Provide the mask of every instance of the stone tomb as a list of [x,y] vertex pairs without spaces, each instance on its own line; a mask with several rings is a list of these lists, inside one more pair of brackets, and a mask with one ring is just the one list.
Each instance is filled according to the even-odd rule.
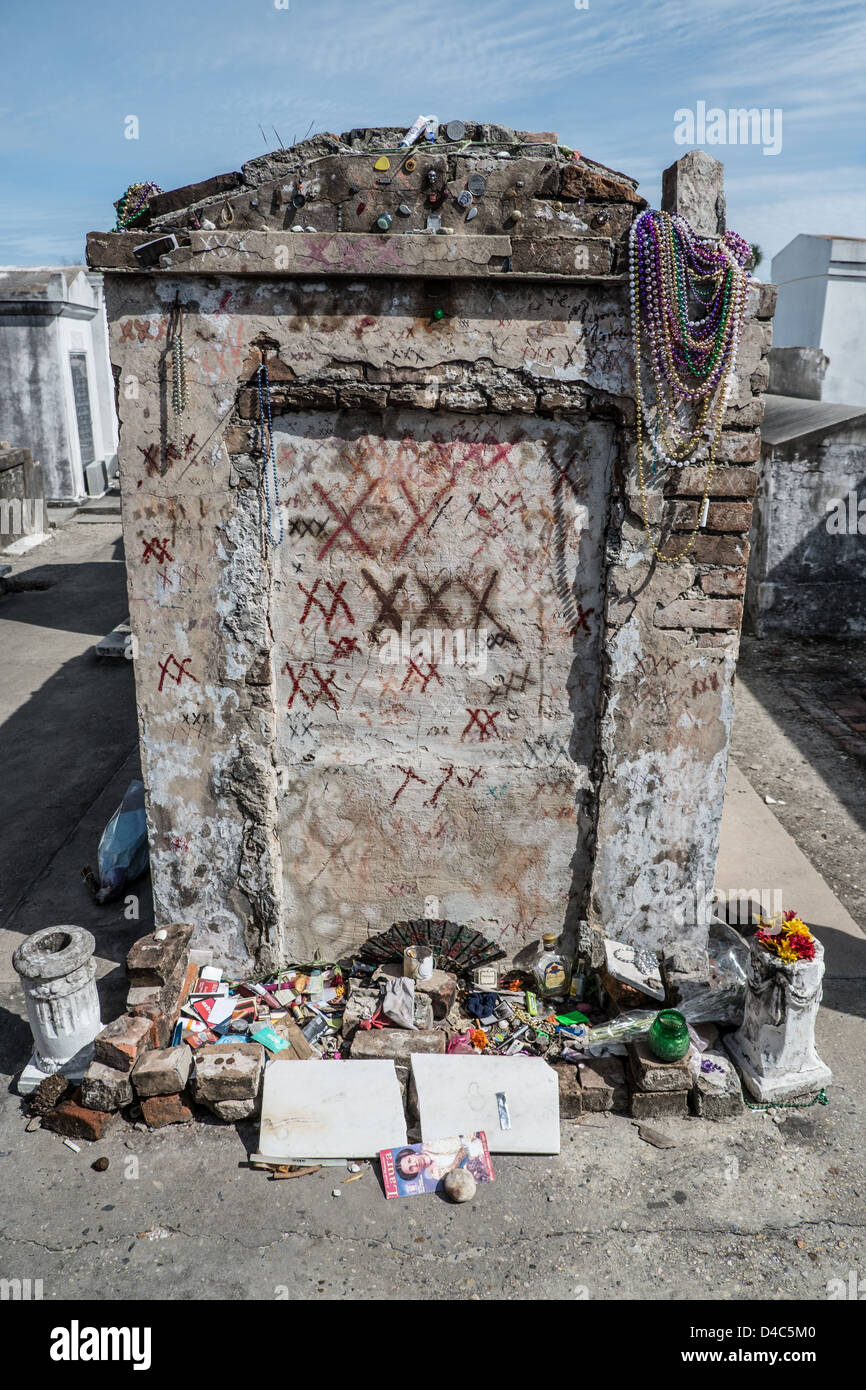
[[[701,957],[718,841],[746,560],[773,297],[766,287],[753,291],[706,524],[685,564],[651,565],[634,481],[634,384],[626,272],[628,227],[643,204],[631,179],[513,131],[507,159],[497,158],[487,127],[472,127],[472,153],[446,145],[399,154],[391,131],[322,137],[154,201],[147,226],[88,238],[89,263],[105,273],[112,360],[120,380],[122,506],[157,921],[188,921],[229,971],[349,954],[367,936],[439,899],[441,916],[473,924],[514,957],[546,929],[570,933],[582,916],[627,941]],[[671,553],[682,546],[703,489],[703,469],[684,468],[649,503]],[[173,413],[171,336],[180,308],[189,399],[179,418]],[[478,174],[477,216],[469,222],[455,196]],[[433,194],[438,195],[443,235],[424,232]],[[264,468],[261,419],[270,409],[273,458]],[[382,182],[372,167],[390,140],[392,169]]]

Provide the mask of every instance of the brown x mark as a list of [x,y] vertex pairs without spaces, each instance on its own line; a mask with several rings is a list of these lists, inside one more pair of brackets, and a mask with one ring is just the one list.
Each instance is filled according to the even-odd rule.
[[477,630],[482,613],[496,626],[497,630],[506,636],[511,637],[510,633],[489,609],[488,602],[500,575],[497,570],[493,570],[485,586],[480,594],[468,584],[464,578],[459,580],[460,585],[470,596],[476,605],[473,620],[468,626]]
[[380,611],[373,625],[373,632],[382,625],[391,626],[399,632],[402,628],[403,619],[395,607],[395,599],[400,590],[404,588],[406,577],[405,573],[397,576],[387,594],[367,569],[362,568],[360,572],[362,576],[375,593],[380,603]]

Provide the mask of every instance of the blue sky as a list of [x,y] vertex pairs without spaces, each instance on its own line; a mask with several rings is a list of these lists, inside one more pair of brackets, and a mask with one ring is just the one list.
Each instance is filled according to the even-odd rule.
[[[563,142],[639,179],[644,196],[658,205],[661,171],[687,148],[674,142],[675,113],[681,109],[751,107],[782,111],[782,152],[764,156],[760,144],[707,147],[726,162],[729,225],[764,248],[767,259],[800,231],[866,236],[866,184],[863,149],[866,6],[859,0],[602,0],[523,3],[488,0],[291,0],[280,10],[274,0],[149,0],[145,5],[47,0],[30,7],[0,0],[0,47],[5,55],[0,105],[0,263],[39,264],[82,259],[85,232],[113,226],[113,202],[130,182],[151,178],[166,189],[234,168],[265,149],[258,123],[288,143],[308,131],[410,123],[421,110],[449,118],[496,121],[521,129],[556,130]],[[124,119],[138,116],[140,139],[124,138]]]

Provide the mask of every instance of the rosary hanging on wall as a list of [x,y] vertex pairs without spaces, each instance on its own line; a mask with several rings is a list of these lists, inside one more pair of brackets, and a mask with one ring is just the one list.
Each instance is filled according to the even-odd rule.
[[[731,231],[718,240],[699,237],[682,217],[648,209],[635,220],[630,233],[630,293],[635,366],[636,441],[642,518],[654,555],[663,563],[676,563],[692,550],[706,510],[728,398],[733,385],[750,277],[745,267],[752,253],[748,243]],[[704,449],[708,460],[706,481],[696,524],[684,548],[671,557],[661,553],[649,523],[644,461],[644,431],[649,437],[653,453],[652,473],[660,462],[677,468],[694,461]],[[645,407],[641,382],[642,329],[646,329],[650,369],[655,391],[655,420],[651,419]]]

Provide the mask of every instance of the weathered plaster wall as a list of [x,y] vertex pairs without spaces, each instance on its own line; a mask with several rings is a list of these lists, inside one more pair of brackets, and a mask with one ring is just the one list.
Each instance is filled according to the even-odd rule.
[[[136,273],[130,251],[144,236],[92,237],[91,261],[106,267],[112,360],[119,372],[123,509],[157,916],[191,921],[227,962],[267,964],[311,952],[338,953],[392,920],[421,913],[427,893],[516,953],[546,927],[569,927],[583,914],[627,939],[701,952],[700,894],[712,886],[731,716],[731,688],[739,631],[773,303],[770,287],[753,290],[707,521],[686,564],[650,564],[634,481],[633,372],[625,279],[614,275],[635,201],[582,212],[584,230],[604,213],[616,239],[584,276],[575,264],[580,228],[558,229],[553,186],[521,189],[529,215],[551,223],[551,243],[523,238],[525,277],[507,269],[518,242],[501,235],[507,187],[476,236],[394,238],[325,231],[289,235],[261,225],[263,208],[281,226],[277,189],[257,205],[247,189],[235,199],[232,232],[191,231],[153,274]],[[493,637],[485,673],[444,667],[421,651],[403,668],[378,661],[386,626],[482,627]],[[673,475],[648,503],[668,554],[680,549],[697,515],[706,472],[700,462]],[[265,545],[257,368],[268,363],[285,540],[277,549]],[[171,418],[166,335],[170,307],[184,306],[190,404],[178,432]],[[554,166],[561,191],[576,174]],[[601,241],[584,238],[590,262]]]
[[[343,947],[438,891],[445,910],[483,920],[516,950],[546,924],[560,928],[586,893],[591,815],[580,830],[574,803],[587,800],[598,701],[602,550],[617,432],[607,392],[598,396],[605,418],[586,419],[586,392],[568,384],[574,376],[623,391],[624,344],[610,296],[514,285],[491,294],[464,285],[461,316],[431,328],[430,303],[419,284],[274,284],[226,279],[199,286],[198,315],[182,282],[141,280],[124,279],[112,350],[120,371],[124,514],[149,810],[154,824],[153,875],[162,916],[194,916],[236,960],[268,943],[277,955]],[[443,680],[379,662],[384,603],[412,627],[486,629],[486,672],[450,667]],[[277,459],[286,536],[282,547],[263,553],[256,393],[247,384],[259,359],[265,347],[274,394]],[[184,296],[191,407],[180,446],[164,444],[165,312],[177,292]],[[547,419],[534,418],[545,377]],[[574,420],[552,418],[561,405],[572,405]],[[499,364],[524,359],[523,374]]]
[[[615,440],[609,421],[572,424],[521,417],[392,411],[347,421],[340,413],[279,418],[274,428],[289,537],[274,554],[271,623],[275,644],[280,836],[283,856],[286,930],[303,956],[316,945],[343,952],[431,893],[439,897],[444,916],[475,923],[515,952],[545,929],[560,931],[585,894],[589,868],[587,799],[598,703],[602,544]],[[451,633],[464,632],[469,660],[449,665]],[[389,638],[407,624],[401,652]]]

